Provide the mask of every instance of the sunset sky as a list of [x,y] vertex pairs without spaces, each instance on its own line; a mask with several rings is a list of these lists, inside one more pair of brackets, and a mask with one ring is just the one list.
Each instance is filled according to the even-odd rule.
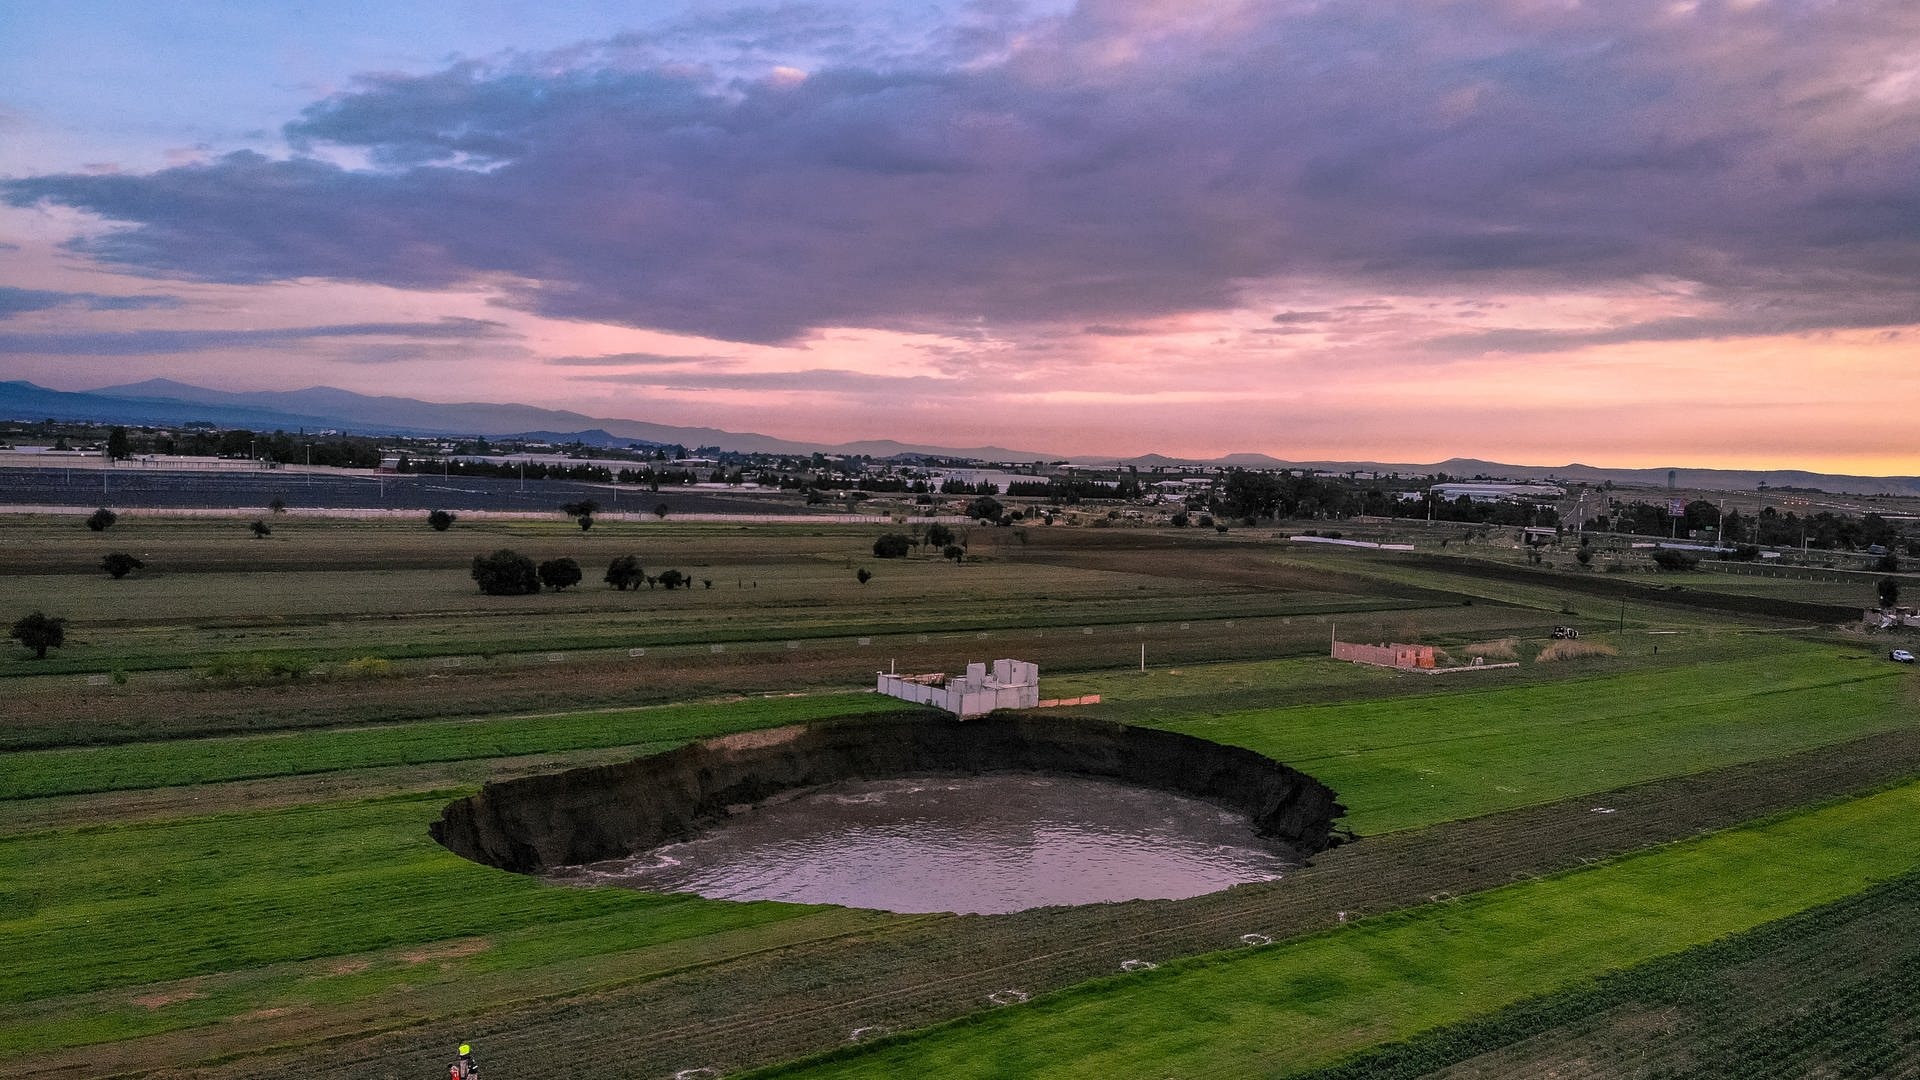
[[1280,457],[1432,461],[1459,454],[1539,465],[1784,467],[1920,474],[1920,5],[1910,0],[1443,0],[736,3],[0,0],[0,376],[74,391],[162,376],[235,391],[324,385],[443,401],[508,401],[821,441],[879,438],[1081,454],[1266,452]]

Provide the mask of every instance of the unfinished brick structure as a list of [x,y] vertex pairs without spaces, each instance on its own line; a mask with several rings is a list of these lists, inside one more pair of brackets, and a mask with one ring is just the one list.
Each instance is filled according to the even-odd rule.
[[1332,657],[1340,660],[1403,669],[1433,669],[1436,663],[1434,647],[1397,643],[1371,645],[1344,642],[1332,640]]
[[876,690],[886,695],[943,709],[963,719],[984,715],[997,709],[1035,708],[1039,703],[1038,666],[1033,663],[1007,659],[993,661],[991,673],[985,663],[970,663],[963,677],[950,677],[944,674],[912,675],[879,673]]

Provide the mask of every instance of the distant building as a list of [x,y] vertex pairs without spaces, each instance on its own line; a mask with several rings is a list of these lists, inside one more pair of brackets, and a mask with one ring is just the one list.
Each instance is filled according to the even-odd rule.
[[882,694],[943,709],[962,719],[984,715],[998,709],[1029,709],[1039,705],[1038,664],[1010,659],[993,661],[990,673],[986,663],[969,663],[964,676],[956,678],[941,674],[910,675],[879,673],[876,689]]
[[1431,492],[1434,497],[1450,501],[1463,496],[1474,502],[1483,503],[1509,501],[1534,503],[1555,500],[1565,495],[1565,489],[1556,485],[1532,483],[1462,482],[1432,484]]

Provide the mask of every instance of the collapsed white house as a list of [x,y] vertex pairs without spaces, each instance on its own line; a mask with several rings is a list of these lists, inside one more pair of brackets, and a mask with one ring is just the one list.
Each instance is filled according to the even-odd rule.
[[1038,664],[1010,659],[1000,659],[993,662],[990,673],[986,663],[969,663],[964,676],[951,677],[943,673],[916,675],[878,673],[877,692],[908,701],[933,706],[952,713],[962,719],[984,715],[997,709],[1030,709],[1039,705]]

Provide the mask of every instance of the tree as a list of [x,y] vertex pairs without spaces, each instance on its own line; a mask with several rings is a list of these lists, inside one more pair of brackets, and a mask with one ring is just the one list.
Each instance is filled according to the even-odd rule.
[[263,538],[270,535],[272,531],[271,527],[265,520],[257,519],[251,523],[249,527],[255,538]]
[[433,531],[446,532],[457,519],[457,515],[451,512],[443,510],[433,510],[428,514],[427,521]]
[[629,554],[617,557],[611,561],[604,576],[603,580],[620,591],[635,589],[645,580],[643,569],[636,555]]
[[1876,585],[1881,607],[1889,609],[1897,607],[1900,595],[1900,582],[1896,579],[1890,577],[1879,580]]
[[277,495],[267,504],[270,512],[277,515],[285,512],[287,505],[283,497]]
[[91,531],[102,532],[117,522],[117,514],[109,509],[102,507],[93,512],[86,520],[86,525]]
[[968,517],[989,522],[998,522],[1004,514],[1004,508],[998,500],[989,495],[984,495],[970,501],[965,511]]
[[957,563],[962,561],[966,554],[965,549],[957,545],[948,545],[942,550],[942,556]]
[[1886,573],[1897,573],[1900,569],[1900,561],[1896,553],[1891,550],[1881,555],[1875,564],[1873,569]]
[[471,576],[478,584],[481,591],[488,595],[520,595],[540,592],[540,580],[537,567],[531,559],[510,549],[502,548],[487,556],[476,556],[472,562]]
[[665,519],[668,515],[670,511],[669,505],[663,502],[656,505],[653,511],[657,518],[661,519]]
[[132,450],[127,429],[123,426],[115,426],[110,430],[107,442],[107,454],[113,460],[126,460],[132,456]]
[[594,523],[593,516],[600,510],[600,506],[595,500],[587,499],[575,502],[565,503],[561,508],[564,513],[575,519],[580,528],[584,532],[591,529]]
[[925,544],[935,548],[943,548],[947,545],[954,543],[956,538],[952,528],[942,523],[934,523],[927,526],[925,532]]
[[540,581],[547,587],[558,592],[582,581],[582,572],[577,562],[568,556],[540,563],[537,570]]
[[1589,546],[1582,545],[1576,552],[1575,557],[1578,563],[1584,568],[1591,565],[1593,558],[1593,549]]
[[855,576],[858,582],[862,585],[867,584],[873,576],[870,570],[864,567],[858,569]]
[[888,533],[881,536],[874,542],[872,550],[875,558],[888,559],[905,557],[911,549],[911,539],[904,534]]
[[691,579],[676,569],[671,569],[661,573],[657,579],[660,585],[670,590],[677,588],[683,585],[691,586]]
[[1657,549],[1652,554],[1652,559],[1662,570],[1675,571],[1685,571],[1697,568],[1698,557],[1689,553],[1670,549]]
[[1170,522],[1174,527],[1183,528],[1188,527],[1190,523],[1190,518],[1186,512],[1180,511],[1171,516]]
[[64,645],[64,619],[48,616],[37,610],[14,622],[9,636],[21,642],[23,646],[34,652],[36,659],[45,659],[48,649]]
[[115,580],[123,578],[133,571],[144,568],[145,564],[142,560],[123,552],[113,552],[105,556],[102,561],[102,567]]

